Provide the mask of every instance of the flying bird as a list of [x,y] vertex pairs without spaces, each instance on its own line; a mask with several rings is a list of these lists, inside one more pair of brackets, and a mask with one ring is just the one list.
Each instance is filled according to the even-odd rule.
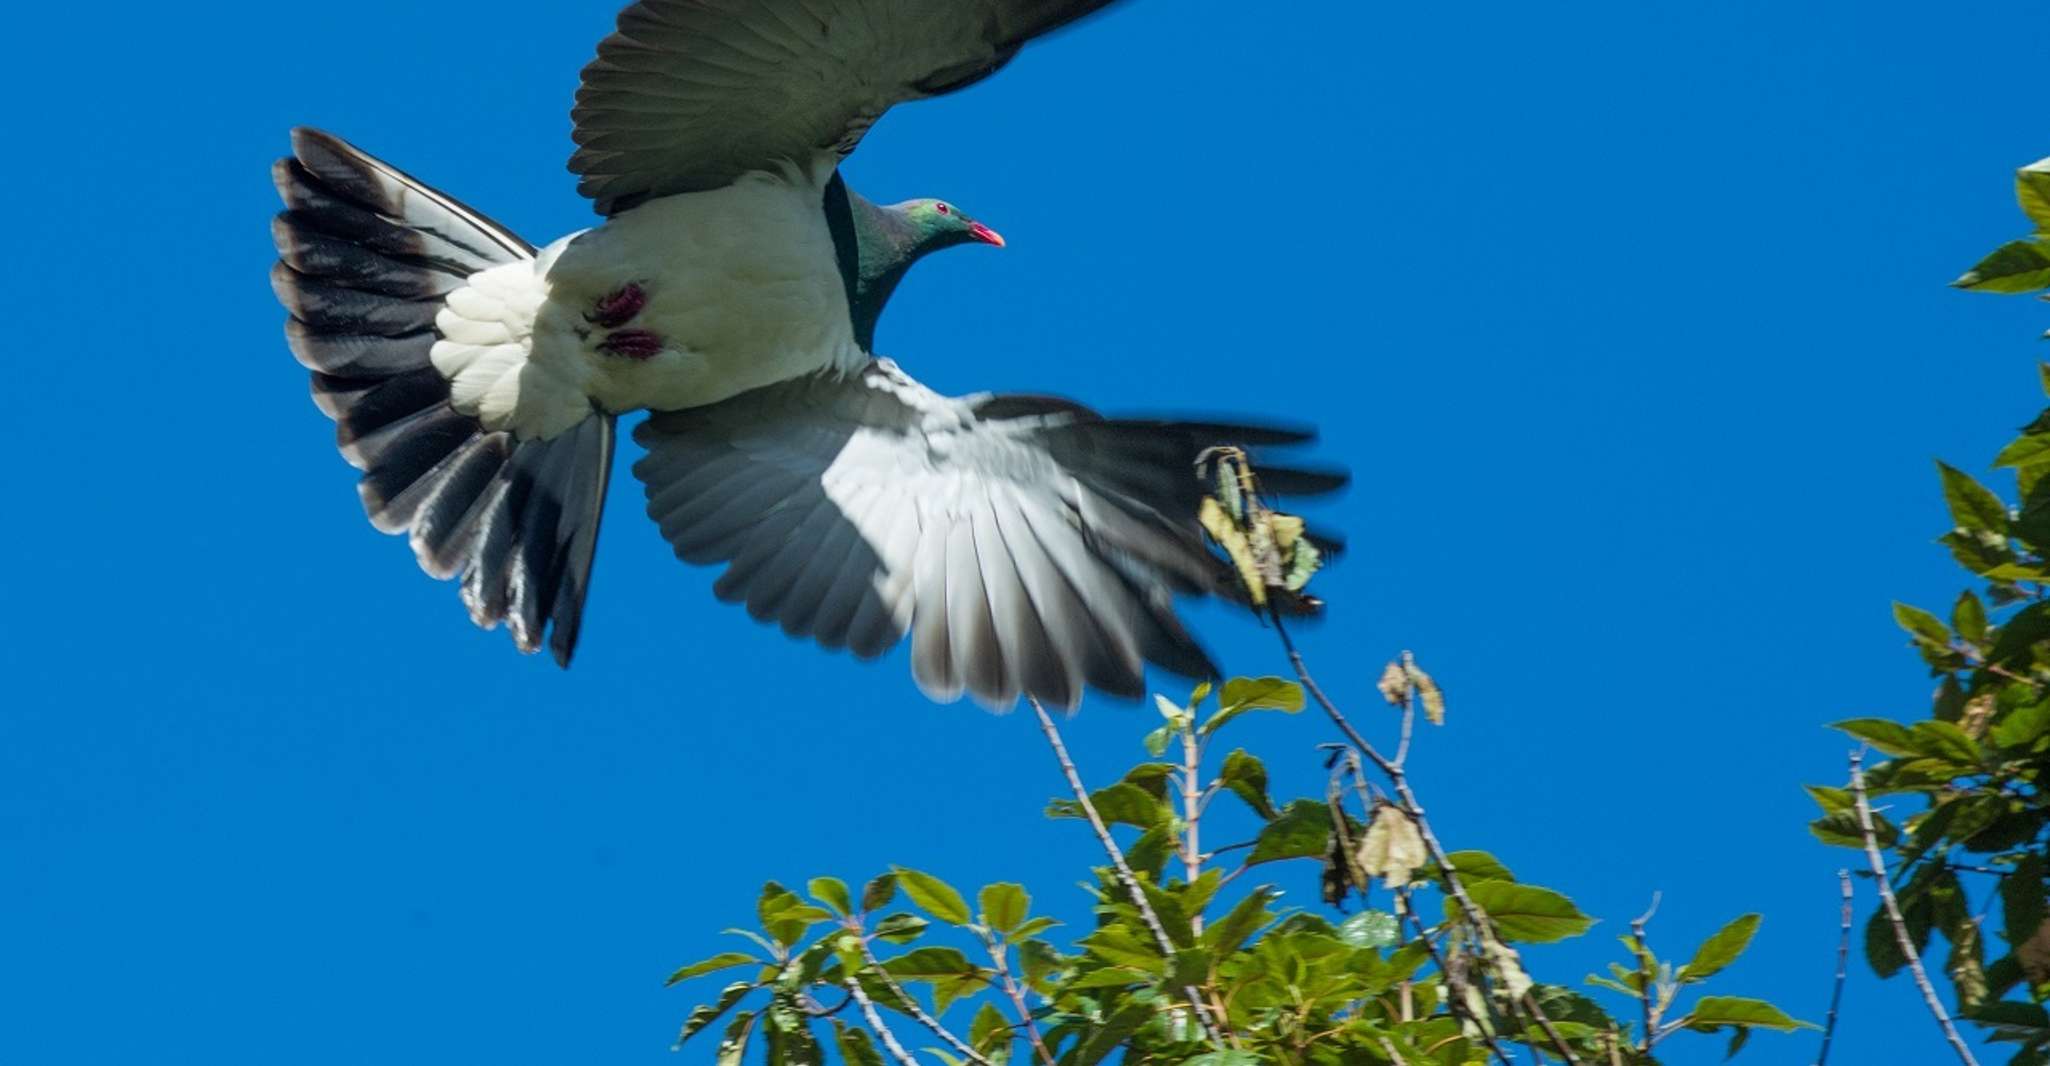
[[[1148,662],[1183,675],[1214,677],[1216,667],[1174,613],[1177,594],[1246,595],[1229,566],[1209,551],[1195,517],[1204,491],[1192,463],[1210,444],[1293,445],[1306,431],[1192,422],[1108,419],[1066,400],[1026,395],[939,396],[872,350],[878,316],[910,266],[940,248],[1005,243],[995,231],[943,199],[876,205],[850,190],[838,165],[889,106],[958,90],[1000,69],[1029,41],[1106,5],[1103,0],[644,0],[628,6],[581,76],[570,166],[603,222],[538,248],[482,214],[327,133],[300,128],[273,173],[286,209],[275,220],[274,290],[289,313],[287,336],[348,461],[363,471],[359,494],[375,528],[407,536],[421,566],[436,578],[456,578],[472,620],[568,666],[580,632],[620,414],[651,411],[635,432],[649,515],[685,562],[726,565],[714,592],[794,635],[875,658],[909,635],[914,679],[929,696],[1010,706],[1021,694],[1073,708],[1087,688],[1137,697]],[[1276,492],[1323,493],[1343,483],[1336,473],[1266,466],[1262,481]]]

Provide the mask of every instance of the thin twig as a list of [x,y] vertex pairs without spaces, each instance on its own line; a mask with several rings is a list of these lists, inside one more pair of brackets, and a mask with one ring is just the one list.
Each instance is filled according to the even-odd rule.
[[1643,1029],[1640,1050],[1648,1058],[1659,1037],[1658,1022],[1664,1004],[1653,1005],[1654,976],[1651,970],[1652,954],[1649,948],[1646,927],[1658,908],[1661,896],[1655,891],[1647,912],[1631,921],[1633,949],[1638,958],[1639,984],[1638,991],[1642,1009]]
[[1388,1038],[1384,1036],[1379,1038],[1379,1043],[1392,1062],[1396,1066],[1407,1066],[1407,1062]]
[[850,974],[844,981],[855,1002],[859,1005],[866,1020],[888,1053],[903,1066],[919,1066],[898,1042],[892,1032],[884,1022],[875,1006],[860,986],[859,980]]
[[1851,753],[1849,760],[1852,793],[1867,856],[1876,881],[1884,910],[1894,931],[1896,940],[1927,1006],[1964,1066],[1977,1066],[1976,1060],[1958,1032],[1926,972],[1891,887],[1886,863],[1879,847],[1866,794],[1863,767],[1863,750]]
[[1816,1066],[1826,1066],[1839,1014],[1839,1009],[1846,981],[1848,959],[1853,925],[1854,903],[1853,883],[1848,869],[1838,871],[1841,889],[1840,932],[1834,982]]
[[[1185,882],[1193,884],[1201,874],[1202,858],[1200,847],[1201,789],[1199,779],[1201,756],[1194,728],[1192,724],[1180,731],[1183,752],[1181,789],[1184,811],[1185,832],[1183,853]],[[1201,914],[1191,916],[1192,930],[1199,935],[1202,931]]]
[[[1392,762],[1398,766],[1405,766],[1412,739],[1417,699],[1412,697],[1403,699],[1401,710],[1401,724],[1398,745]],[[1413,666],[1412,656],[1406,650],[1403,654],[1405,668]]]
[[1492,1053],[1505,1066],[1514,1066],[1496,1040],[1492,1023],[1487,1019],[1472,1017],[1462,989],[1465,980],[1454,973],[1427,932],[1411,903],[1409,891],[1406,887],[1397,890],[1398,911],[1408,918],[1418,939],[1424,943],[1435,967],[1448,983],[1447,1006],[1456,1016],[1464,1012]]
[[[1416,825],[1430,857],[1438,867],[1445,888],[1475,925],[1497,941],[1501,939],[1487,913],[1474,904],[1425,816],[1425,812],[1408,783],[1403,767],[1381,755],[1353,726],[1314,680],[1286,627],[1278,607],[1270,601],[1267,609],[1285,652],[1302,685],[1350,742],[1388,778],[1404,811]],[[1528,990],[1517,1000],[1525,1012],[1540,1026],[1555,1049],[1571,1066],[1579,1066],[1579,1059]]]
[[903,1011],[966,1058],[980,1066],[995,1066],[992,1062],[926,1012],[895,980],[875,955],[866,937],[857,933],[856,937],[864,962],[903,1007]]
[[[1150,930],[1165,959],[1172,963],[1177,953],[1172,941],[1145,894],[1140,883],[1095,807],[1051,717],[1036,697],[1027,696],[1069,785],[1139,914]],[[1214,1026],[1200,994],[1194,986],[1186,986],[1183,991],[1195,1011],[1197,1023],[1212,1042],[1218,1042],[1221,1020]]]
[[1055,1066],[1055,1059],[1044,1043],[1022,989],[1012,975],[1007,962],[1005,947],[997,942],[992,934],[984,931],[982,938],[1007,996],[1011,1001],[1018,1015],[1019,1025],[1025,1032],[1037,1056],[1045,1066]]

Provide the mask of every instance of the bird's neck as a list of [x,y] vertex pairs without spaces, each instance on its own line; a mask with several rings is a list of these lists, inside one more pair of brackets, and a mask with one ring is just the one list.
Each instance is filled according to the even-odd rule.
[[825,190],[825,209],[847,295],[854,336],[863,351],[872,351],[876,326],[885,304],[921,252],[919,232],[902,214],[874,204],[849,190],[841,176],[836,172]]

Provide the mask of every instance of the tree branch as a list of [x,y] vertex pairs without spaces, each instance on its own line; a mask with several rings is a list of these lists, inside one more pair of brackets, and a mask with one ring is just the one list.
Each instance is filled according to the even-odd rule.
[[844,982],[856,1003],[860,1006],[865,1019],[874,1031],[887,1052],[902,1066],[918,1066],[915,1060],[904,1049],[884,1022],[873,1003],[862,989],[857,976],[849,975]]
[[1868,860],[1876,881],[1884,910],[1893,929],[1897,943],[1928,1008],[1964,1066],[1977,1066],[1974,1056],[1958,1032],[1926,972],[1891,887],[1886,863],[1878,843],[1866,794],[1863,766],[1863,753],[1861,749],[1850,755],[1851,790]]
[[931,1016],[896,982],[875,955],[866,937],[857,933],[856,937],[864,961],[876,975],[878,979],[904,1007],[903,1011],[977,1066],[995,1066],[992,1062]]
[[1653,998],[1654,978],[1651,968],[1653,956],[1649,948],[1646,927],[1658,908],[1660,897],[1655,891],[1651,905],[1644,914],[1632,920],[1631,925],[1634,952],[1637,956],[1640,983],[1638,991],[1642,1009],[1643,1031],[1640,1050],[1648,1058],[1660,1035],[1658,1024],[1664,1003],[1654,1004]]
[[1839,1010],[1847,974],[1847,965],[1852,933],[1854,906],[1853,886],[1850,873],[1847,869],[1838,871],[1842,899],[1840,911],[1841,923],[1834,982],[1816,1066],[1826,1066],[1839,1014]]
[[981,935],[1005,992],[1016,1010],[1020,1027],[1024,1030],[1039,1060],[1046,1066],[1055,1066],[1055,1059],[1043,1041],[1022,990],[1011,974],[1006,957],[1007,952],[1002,945],[998,944],[993,935],[985,931]]
[[[1456,900],[1469,920],[1490,937],[1501,939],[1487,913],[1474,904],[1426,818],[1424,810],[1409,785],[1402,765],[1383,756],[1357,731],[1315,681],[1287,629],[1278,607],[1271,600],[1267,609],[1286,654],[1303,687],[1314,698],[1345,737],[1388,778],[1401,807],[1416,825],[1432,861],[1437,865],[1446,891]],[[1528,990],[1517,1000],[1525,1013],[1540,1026],[1555,1049],[1572,1066],[1579,1066],[1579,1059]]]
[[[1034,711],[1072,791],[1142,919],[1146,923],[1163,955],[1171,963],[1178,953],[1146,896],[1140,883],[1095,807],[1088,790],[1082,781],[1052,719],[1038,699],[1028,695],[1027,699]],[[1221,1020],[1214,1025],[1198,991],[1191,985],[1182,989],[1195,1011],[1197,1023],[1214,1043],[1218,1040]]]
[[[1456,976],[1429,935],[1416,914],[1407,888],[1399,888],[1397,892],[1398,911],[1410,921],[1418,940],[1424,943],[1438,972],[1445,977],[1448,987],[1447,1005],[1454,1015],[1470,1012],[1463,993],[1464,978]],[[1512,1062],[1497,1042],[1490,1020],[1468,1017],[1494,1056],[1505,1066],[1513,1066]]]

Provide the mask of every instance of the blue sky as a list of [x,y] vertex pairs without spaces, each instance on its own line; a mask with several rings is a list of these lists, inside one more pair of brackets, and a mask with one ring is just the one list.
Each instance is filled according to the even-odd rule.
[[[1679,954],[1738,911],[1767,915],[1754,951],[1724,982],[1819,1019],[1834,961],[1836,869],[1853,858],[1811,842],[1801,782],[1839,780],[1846,744],[1821,725],[1850,715],[1919,715],[1929,684],[1887,616],[1890,598],[1946,605],[1962,581],[1932,538],[1945,527],[1931,458],[1975,469],[2034,411],[2041,304],[1952,293],[1943,283],[2021,226],[2008,172],[2050,151],[2041,109],[2044,6],[2005,1],[1946,11],[1902,3],[1292,4],[1281,18],[1217,0],[1134,0],[965,94],[890,115],[847,169],[872,199],[945,195],[1005,233],[1008,250],[952,252],[920,268],[889,310],[879,345],[937,388],[1054,391],[1115,411],[1236,411],[1314,421],[1358,485],[1319,516],[1350,534],[1351,554],[1319,580],[1332,614],[1301,640],[1329,686],[1365,719],[1379,663],[1407,646],[1450,690],[1451,724],[1422,738],[1415,771],[1448,842],[1487,849],[1606,920],[1584,943],[1537,954],[1542,972],[1577,980],[1661,889],[1654,941]],[[912,864],[968,885],[1024,873],[1053,914],[1084,917],[1074,872],[1095,857],[1087,833],[1038,813],[1060,782],[1029,718],[925,703],[900,653],[868,666],[789,641],[708,596],[713,573],[678,565],[644,518],[622,455],[577,667],[566,674],[468,626],[454,596],[366,525],[268,293],[269,166],[295,122],[330,127],[542,241],[590,222],[563,166],[574,77],[613,15],[604,4],[358,2],[346,5],[130,5],[17,11],[0,80],[10,99],[9,379],[0,439],[12,456],[0,652],[0,1060],[28,1063],[658,1063],[691,1000],[660,979],[748,919],[760,881]],[[1838,1062],[1937,1061],[1944,1052],[1908,986],[1855,970]],[[1084,771],[1102,779],[1134,759],[1150,710],[1091,704],[1068,731]],[[1317,789],[1319,722],[1275,716],[1243,727],[1287,792]],[[1228,671],[1278,672],[1271,634],[1224,609],[1192,612]],[[1807,1037],[1756,1040],[1752,1061],[1813,1056]],[[1298,901],[1315,896],[1309,868],[1283,874]],[[1707,1040],[1669,1061],[1714,1062]]]

